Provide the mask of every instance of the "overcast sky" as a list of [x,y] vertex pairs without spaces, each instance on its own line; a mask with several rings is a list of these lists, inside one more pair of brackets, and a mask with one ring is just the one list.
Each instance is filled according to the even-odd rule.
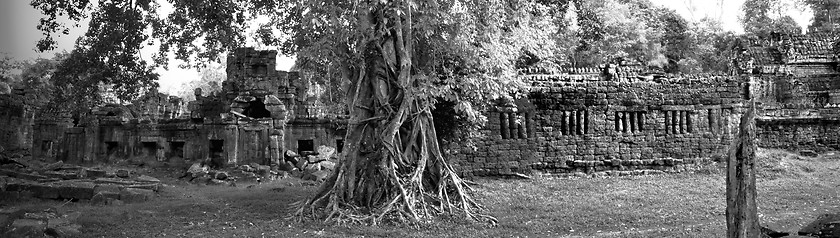
[[[40,57],[49,58],[55,53],[63,50],[70,51],[77,37],[83,34],[87,22],[80,23],[83,27],[73,28],[70,35],[57,38],[59,48],[53,52],[39,53],[34,50],[35,45],[42,35],[36,28],[41,16],[40,12],[29,6],[29,0],[0,0],[0,52],[11,54],[14,58],[19,60],[34,59]],[[695,21],[707,17],[720,20],[723,24],[724,29],[737,32],[744,32],[737,20],[744,0],[651,0],[652,2],[674,10],[690,21]],[[169,71],[157,70],[161,77],[160,83],[162,92],[175,92],[183,82],[199,79],[198,74],[195,69],[187,70],[177,68],[173,64]],[[790,5],[788,15],[792,16],[802,27],[809,25],[812,15],[809,11],[801,11],[802,7]],[[277,70],[287,70],[293,65],[293,59],[285,56],[279,56]],[[145,49],[141,56],[150,61],[155,49]]]

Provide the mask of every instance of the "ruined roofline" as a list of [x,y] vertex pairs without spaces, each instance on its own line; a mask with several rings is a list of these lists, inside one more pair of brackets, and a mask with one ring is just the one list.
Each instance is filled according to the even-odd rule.
[[753,64],[760,66],[769,65],[783,65],[794,64],[798,65],[809,64],[829,64],[838,62],[838,54],[840,54],[840,35],[829,33],[811,33],[803,35],[782,35],[770,38],[746,38],[745,59],[753,59]]
[[604,74],[535,74],[519,75],[518,77],[527,83],[532,85],[553,84],[592,82],[620,82],[624,83],[635,82],[642,82],[668,84],[681,84],[704,83],[709,83],[735,81],[737,80],[737,76],[726,74],[707,73],[697,74],[682,74],[678,75],[662,74],[649,74],[627,73],[620,72],[613,75],[613,79]]

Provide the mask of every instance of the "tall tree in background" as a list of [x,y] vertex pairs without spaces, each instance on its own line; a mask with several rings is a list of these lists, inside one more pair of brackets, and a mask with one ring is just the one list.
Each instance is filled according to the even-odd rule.
[[32,96],[34,100],[30,101],[33,105],[44,105],[52,99],[54,87],[53,79],[56,75],[58,67],[68,58],[69,53],[65,52],[55,54],[53,58],[48,59],[44,58],[39,58],[32,61],[25,61],[21,63],[20,83],[26,88],[32,91]]
[[680,68],[680,72],[687,73],[700,73],[704,72],[725,73],[730,72],[732,66],[730,56],[734,54],[733,48],[737,38],[736,34],[732,32],[724,31],[719,21],[711,18],[704,18],[699,21],[692,24],[689,29],[691,46],[687,56],[679,62]]
[[195,95],[194,93],[196,88],[201,88],[204,95],[205,96],[215,93],[221,92],[222,88],[222,82],[226,80],[227,76],[226,71],[226,60],[222,58],[220,63],[213,63],[205,64],[199,71],[199,78],[196,80],[192,80],[182,83],[175,94],[186,101],[191,101],[195,100]]
[[659,18],[652,9],[652,3],[645,1],[626,2],[617,0],[607,0],[605,1],[580,1],[578,13],[580,43],[572,60],[575,65],[584,66],[595,66],[602,63],[619,63],[623,60],[634,61],[646,65],[662,65],[666,64],[660,39],[662,30],[652,27],[649,21],[658,21]]
[[802,28],[789,16],[785,14],[786,7],[781,0],[746,0],[742,6],[743,14],[740,20],[743,27],[746,33],[753,34],[760,37],[769,37],[772,33],[776,33],[797,35],[802,33]]
[[840,27],[840,0],[803,0],[810,7],[814,14],[813,22],[808,27],[808,32],[837,32]]
[[130,101],[145,91],[157,87],[158,75],[153,72],[153,67],[139,56],[139,50],[146,44],[149,37],[146,30],[157,18],[156,11],[157,6],[148,0],[102,1],[94,3],[82,0],[32,0],[31,5],[42,12],[46,17],[42,19],[37,29],[44,31],[45,38],[38,42],[37,48],[42,51],[55,49],[52,34],[68,34],[68,28],[59,23],[58,17],[64,16],[77,21],[89,17],[90,21],[86,34],[78,39],[74,50],[58,66],[51,80],[55,88],[55,101],[58,108],[70,108],[78,114],[101,102],[101,85],[106,84],[111,86],[120,100]]
[[12,57],[7,54],[2,54],[0,57],[0,82],[9,83],[13,81],[14,79],[12,71],[20,67],[19,62],[16,62]]

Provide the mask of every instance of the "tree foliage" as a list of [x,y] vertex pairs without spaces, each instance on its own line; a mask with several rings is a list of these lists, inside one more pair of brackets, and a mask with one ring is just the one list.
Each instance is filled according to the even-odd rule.
[[68,107],[78,111],[84,111],[101,101],[101,85],[108,85],[113,88],[118,98],[127,101],[134,99],[147,90],[157,87],[158,75],[153,72],[153,67],[139,56],[140,49],[147,44],[149,26],[158,21],[157,6],[154,2],[139,0],[114,1],[64,0],[53,1],[33,0],[30,4],[45,15],[38,27],[46,35],[37,45],[39,50],[44,51],[53,49],[55,45],[52,35],[57,34],[68,34],[68,27],[60,24],[58,18],[64,16],[76,21],[86,18],[91,18],[86,34],[78,39],[74,48],[58,66],[51,80],[55,88],[55,97],[58,107]]
[[225,70],[225,63],[224,58],[221,63],[214,63],[206,64],[199,72],[199,78],[195,80],[192,80],[182,83],[175,94],[186,101],[195,101],[195,89],[198,88],[202,89],[202,94],[205,96],[221,92],[222,88],[222,83],[227,77]]
[[0,82],[9,83],[15,80],[12,72],[20,67],[19,62],[15,61],[10,55],[6,54],[2,54],[0,57]]
[[745,32],[751,34],[761,37],[769,37],[772,33],[789,34],[796,35],[801,34],[802,28],[789,16],[785,12],[788,8],[782,0],[746,0],[742,6],[743,14],[740,20]]
[[810,7],[814,14],[814,17],[811,23],[808,27],[808,32],[836,32],[840,27],[840,0],[803,0]]

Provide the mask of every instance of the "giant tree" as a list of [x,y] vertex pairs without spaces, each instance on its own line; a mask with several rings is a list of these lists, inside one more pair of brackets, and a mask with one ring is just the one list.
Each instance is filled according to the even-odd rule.
[[[254,19],[269,19],[260,29],[258,36],[266,44],[279,46],[284,53],[297,54],[300,70],[310,67],[332,67],[332,72],[342,79],[346,105],[350,114],[344,154],[335,171],[308,200],[301,202],[298,212],[301,216],[310,214],[329,219],[379,222],[384,218],[418,221],[440,214],[462,215],[470,219],[494,220],[477,212],[480,206],[470,195],[470,190],[441,151],[434,128],[431,110],[437,98],[456,102],[455,109],[469,120],[483,121],[480,111],[493,99],[516,94],[522,85],[516,78],[515,63],[523,54],[541,61],[563,63],[555,38],[560,31],[555,23],[563,14],[541,3],[525,0],[301,0],[290,1],[270,0],[168,0],[173,10],[166,15],[157,11],[158,3],[150,0],[102,0],[88,4],[89,0],[67,0],[51,1],[35,0],[33,4],[47,14],[45,31],[47,35],[60,32],[61,27],[51,27],[56,15],[67,14],[73,18],[91,11],[100,14],[116,13],[131,16],[129,24],[123,19],[111,19],[130,33],[114,37],[106,31],[91,37],[105,42],[130,36],[147,37],[146,31],[160,48],[156,63],[163,64],[168,53],[174,52],[176,58],[196,62],[216,60],[219,54],[242,45],[246,38],[245,30]],[[103,55],[136,53],[136,45],[119,44],[98,53]],[[125,67],[124,71],[144,71],[144,67]],[[95,8],[117,6],[111,11],[100,11]],[[108,58],[94,58],[100,62],[111,62]]]

